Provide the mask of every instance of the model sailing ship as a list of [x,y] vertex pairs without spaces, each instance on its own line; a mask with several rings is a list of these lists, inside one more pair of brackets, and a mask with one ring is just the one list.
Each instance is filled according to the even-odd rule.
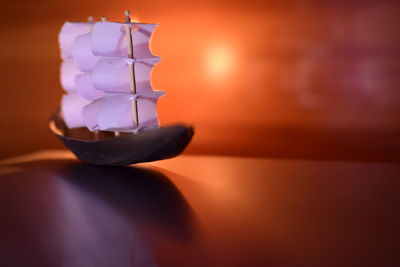
[[124,165],[170,158],[180,154],[190,141],[193,134],[193,128],[183,125],[176,125],[165,127],[159,127],[156,109],[157,101],[164,93],[160,91],[154,91],[151,86],[150,76],[152,68],[160,61],[159,57],[153,55],[150,50],[150,38],[157,24],[150,24],[131,22],[130,12],[125,10],[125,22],[108,22],[104,16],[100,22],[96,22],[90,17],[87,22],[65,22],[59,34],[59,42],[62,60],[61,69],[61,84],[66,93],[62,98],[61,108],[54,113],[50,122],[50,128],[78,158],[89,163],[99,165]]

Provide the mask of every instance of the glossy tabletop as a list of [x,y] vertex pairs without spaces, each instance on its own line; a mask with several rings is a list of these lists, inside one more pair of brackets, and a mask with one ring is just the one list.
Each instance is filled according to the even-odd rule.
[[71,267],[124,266],[396,266],[400,264],[399,254],[400,164],[348,162],[308,161],[273,159],[196,156],[183,156],[173,159],[127,167],[98,167],[85,164],[77,160],[67,151],[43,151],[0,161],[0,266],[66,266]]

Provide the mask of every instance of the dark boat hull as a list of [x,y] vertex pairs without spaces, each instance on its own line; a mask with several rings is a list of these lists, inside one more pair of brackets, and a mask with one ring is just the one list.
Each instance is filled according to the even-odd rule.
[[122,134],[119,136],[113,136],[112,133],[102,133],[97,137],[85,128],[69,130],[65,125],[63,120],[60,116],[59,111],[56,111],[51,118],[50,123],[50,128],[53,132],[79,159],[88,163],[96,165],[102,165],[121,166],[144,162],[148,162],[153,161],[171,158],[177,156],[184,150],[191,140],[194,132],[192,127],[178,124],[176,125],[163,127],[142,131],[136,134]]

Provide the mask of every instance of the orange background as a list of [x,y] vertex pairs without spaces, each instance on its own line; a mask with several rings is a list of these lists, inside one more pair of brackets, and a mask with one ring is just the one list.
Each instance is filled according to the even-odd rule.
[[160,23],[153,37],[152,48],[154,54],[161,56],[163,60],[153,71],[152,79],[155,89],[166,91],[167,95],[159,101],[159,117],[163,125],[179,122],[194,124],[197,133],[186,153],[287,157],[376,160],[399,160],[400,144],[399,126],[400,104],[400,38],[398,32],[400,4],[395,1],[293,1],[172,1],[156,0],[152,1],[31,1],[23,0],[2,4],[0,55],[0,131],[0,158],[40,149],[62,148],[61,144],[48,130],[47,119],[58,105],[62,92],[59,82],[59,57],[57,34],[64,21],[83,21],[89,14],[98,19],[104,14],[110,20],[122,20],[125,8],[132,10],[134,17],[142,22]]

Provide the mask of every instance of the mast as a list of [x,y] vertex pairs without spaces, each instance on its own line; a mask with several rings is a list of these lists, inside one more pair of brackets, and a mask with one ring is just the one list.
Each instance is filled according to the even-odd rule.
[[95,22],[95,18],[92,16],[88,16],[87,21],[93,23]]
[[[127,35],[128,49],[128,57],[132,59],[134,59],[133,48],[133,44],[131,26],[131,16],[130,18],[131,13],[129,10],[125,10],[127,11],[124,11],[125,19],[125,27]],[[131,64],[129,64],[130,80],[130,90],[132,94],[136,94],[136,86],[135,69],[134,62]],[[131,101],[132,109],[132,114],[135,128],[139,126],[138,109],[136,97],[135,99]]]

